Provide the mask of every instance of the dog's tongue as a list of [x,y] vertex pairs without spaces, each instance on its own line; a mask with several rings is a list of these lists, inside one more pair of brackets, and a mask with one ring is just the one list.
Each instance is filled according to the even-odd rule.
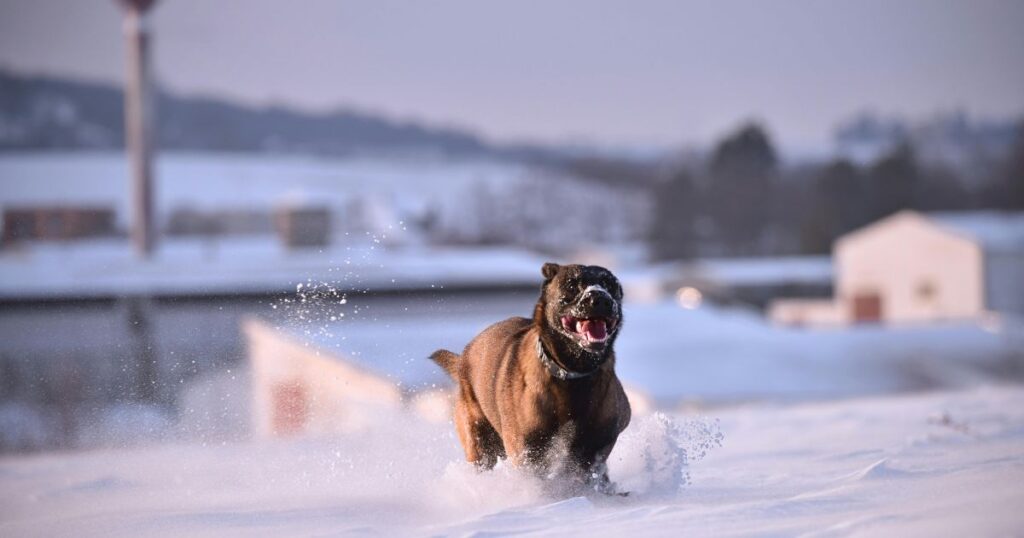
[[596,341],[603,341],[607,336],[607,329],[605,320],[601,319],[597,319],[593,320],[582,320],[581,322],[582,330],[587,336],[589,340]]

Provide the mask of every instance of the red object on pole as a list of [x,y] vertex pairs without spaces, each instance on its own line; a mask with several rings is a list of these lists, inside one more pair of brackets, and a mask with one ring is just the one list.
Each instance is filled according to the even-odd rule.
[[125,139],[132,177],[132,190],[133,212],[131,236],[139,257],[148,258],[153,250],[154,242],[153,194],[152,179],[152,151],[151,124],[152,120],[151,87],[149,72],[149,36],[144,13],[154,5],[155,0],[118,0],[124,9],[124,27],[127,62],[125,89]]

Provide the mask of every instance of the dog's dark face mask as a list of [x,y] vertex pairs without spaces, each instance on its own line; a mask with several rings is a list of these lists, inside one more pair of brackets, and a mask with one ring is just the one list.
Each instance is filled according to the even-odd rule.
[[540,300],[535,311],[535,320],[540,322],[547,338],[565,367],[578,372],[592,371],[605,361],[622,324],[622,288],[617,278],[607,269],[597,266],[569,265],[562,266],[552,263],[543,265],[542,272],[545,279]]

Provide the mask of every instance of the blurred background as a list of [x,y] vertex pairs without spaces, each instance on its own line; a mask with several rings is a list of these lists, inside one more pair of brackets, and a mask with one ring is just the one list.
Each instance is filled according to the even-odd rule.
[[1,0],[0,10],[0,452],[80,448],[171,440],[222,440],[359,430],[382,410],[413,410],[427,420],[447,420],[446,377],[425,358],[436,348],[459,349],[489,322],[532,312],[543,261],[600,263],[621,276],[628,299],[617,367],[636,411],[834,398],[1024,381],[1024,5],[1018,2],[558,2],[371,2]]

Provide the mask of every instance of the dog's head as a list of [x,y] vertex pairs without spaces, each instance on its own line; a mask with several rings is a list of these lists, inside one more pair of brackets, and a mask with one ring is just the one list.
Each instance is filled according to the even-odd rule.
[[547,263],[541,268],[544,279],[541,296],[534,313],[535,321],[542,324],[549,336],[557,340],[561,349],[585,364],[566,365],[589,370],[601,364],[608,354],[622,324],[622,307],[623,291],[618,279],[608,270],[600,266],[566,265]]

